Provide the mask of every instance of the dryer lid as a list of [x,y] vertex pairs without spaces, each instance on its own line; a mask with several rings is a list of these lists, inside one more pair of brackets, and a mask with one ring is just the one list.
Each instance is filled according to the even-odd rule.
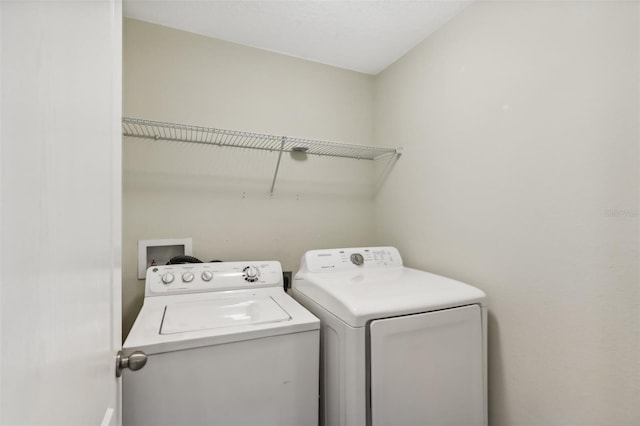
[[458,281],[430,273],[400,266],[326,273],[302,272],[295,277],[293,285],[294,293],[319,305],[352,327],[364,327],[369,320],[431,311],[472,304],[485,304],[485,294],[479,289]]
[[166,305],[160,330],[160,334],[171,334],[215,329],[243,325],[252,325],[286,321],[292,318],[270,297],[252,297],[239,297],[183,302]]

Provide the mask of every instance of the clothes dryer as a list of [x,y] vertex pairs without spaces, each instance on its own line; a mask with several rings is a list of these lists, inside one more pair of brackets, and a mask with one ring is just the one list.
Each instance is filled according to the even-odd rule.
[[480,290],[464,283],[426,272],[404,267],[399,251],[392,247],[366,247],[308,251],[303,257],[300,268],[292,283],[292,295],[321,320],[321,425],[329,426],[487,426],[487,311],[485,294]]

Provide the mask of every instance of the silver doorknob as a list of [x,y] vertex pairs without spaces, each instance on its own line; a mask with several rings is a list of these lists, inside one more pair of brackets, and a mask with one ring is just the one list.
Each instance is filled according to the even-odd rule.
[[122,351],[119,351],[116,356],[116,377],[120,377],[123,369],[127,368],[133,371],[139,370],[145,366],[147,362],[148,357],[144,352],[140,351],[135,351],[127,357],[122,357]]

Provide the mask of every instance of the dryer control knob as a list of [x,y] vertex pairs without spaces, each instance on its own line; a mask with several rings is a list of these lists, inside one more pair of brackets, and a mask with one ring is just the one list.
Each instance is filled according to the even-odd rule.
[[174,280],[174,275],[171,273],[165,273],[161,278],[163,283],[166,285],[167,285],[173,282]]
[[350,258],[351,262],[356,265],[359,266],[363,264],[364,262],[364,257],[359,253],[355,253],[350,256]]
[[203,271],[201,275],[202,280],[207,282],[211,280],[213,277],[213,276],[212,272],[208,271]]
[[182,280],[187,283],[193,281],[194,277],[194,274],[190,272],[187,272],[182,275]]

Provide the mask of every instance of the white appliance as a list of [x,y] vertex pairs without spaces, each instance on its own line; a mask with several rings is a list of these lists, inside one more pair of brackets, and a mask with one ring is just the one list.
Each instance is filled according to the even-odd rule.
[[[276,261],[256,262],[227,262],[158,266],[147,270],[144,304],[123,346],[125,357],[139,350],[146,354],[147,363],[138,371],[123,370],[123,425],[128,426],[190,425],[315,426],[318,421],[319,320],[283,291],[281,265]],[[129,364],[139,360],[143,355],[129,356]]]
[[487,311],[484,292],[469,285],[433,274],[404,267],[398,250],[392,247],[371,247],[319,250],[309,251],[303,256],[300,269],[293,280],[292,295],[321,320],[321,424],[331,426],[487,426]]

